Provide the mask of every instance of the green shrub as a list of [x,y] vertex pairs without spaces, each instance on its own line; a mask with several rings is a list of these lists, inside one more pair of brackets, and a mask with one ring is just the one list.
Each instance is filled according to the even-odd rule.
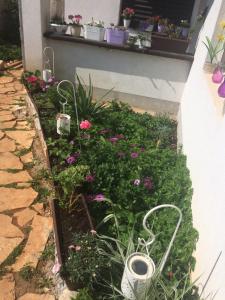
[[1,44],[1,41],[0,43],[0,58],[5,61],[16,60],[22,59],[21,48],[15,45],[5,44]]
[[84,234],[76,233],[71,241],[71,246],[69,246],[69,253],[67,261],[63,272],[68,275],[69,280],[73,283],[78,284],[85,286],[92,287],[93,284],[100,280],[104,272],[107,268],[108,261],[100,255],[99,250],[99,244],[100,242],[96,236],[90,233]]
[[88,289],[86,288],[79,290],[79,293],[77,297],[76,296],[76,300],[93,300],[93,299],[90,295],[90,293]]

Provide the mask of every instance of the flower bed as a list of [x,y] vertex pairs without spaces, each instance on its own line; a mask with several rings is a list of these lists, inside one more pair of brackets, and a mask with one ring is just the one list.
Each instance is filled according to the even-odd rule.
[[[189,173],[186,167],[186,159],[181,152],[177,153],[176,136],[176,123],[164,116],[153,117],[147,114],[142,115],[134,112],[126,105],[114,102],[106,106],[92,103],[92,90],[86,93],[80,81],[76,90],[77,96],[79,120],[79,132],[76,124],[75,111],[71,98],[66,113],[71,115],[71,127],[70,134],[59,136],[56,132],[56,115],[60,111],[59,96],[54,85],[49,87],[45,93],[38,91],[36,85],[33,94],[33,98],[38,109],[41,122],[48,145],[49,153],[60,209],[60,215],[62,234],[64,264],[62,268],[62,273],[68,280],[73,288],[88,288],[81,293],[88,293],[95,299],[111,299],[105,295],[110,294],[110,281],[118,288],[113,288],[114,294],[119,289],[124,267],[122,258],[131,245],[129,241],[132,236],[136,245],[138,237],[147,237],[142,227],[142,220],[147,211],[158,205],[167,203],[177,205],[183,212],[183,221],[163,273],[162,277],[168,287],[173,287],[177,284],[178,292],[182,290],[185,283],[177,283],[187,275],[187,284],[189,284],[189,272],[194,269],[194,259],[192,255],[197,239],[197,234],[192,225],[191,200],[192,192]],[[152,225],[153,232],[157,233],[157,239],[151,250],[151,256],[156,263],[160,261],[172,236],[177,217],[175,213],[164,211],[157,214]],[[91,215],[95,231],[90,226],[91,222],[87,218],[80,203],[84,198]],[[25,76],[27,86],[36,84]],[[199,299],[191,296],[191,288],[188,299]],[[121,252],[116,251],[119,243]],[[157,298],[148,299],[163,299],[162,295]],[[103,236],[111,236],[105,240]],[[162,287],[156,289],[162,292]],[[172,295],[166,299],[173,299]],[[124,299],[118,295],[117,299]]]

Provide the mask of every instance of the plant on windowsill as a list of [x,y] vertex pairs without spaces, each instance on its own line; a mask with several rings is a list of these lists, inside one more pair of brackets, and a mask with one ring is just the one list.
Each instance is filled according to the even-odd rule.
[[50,24],[51,28],[58,33],[64,34],[66,31],[68,26],[66,22],[60,17],[59,16],[55,16],[51,19]]
[[166,18],[160,18],[158,21],[158,26],[157,30],[158,28],[158,33],[165,33],[167,27],[169,23],[169,20]]
[[131,20],[135,13],[134,9],[128,7],[124,9],[122,13],[122,14],[124,25],[125,28],[129,28]]
[[100,21],[94,21],[93,17],[92,20],[90,23],[84,25],[84,38],[87,39],[98,41],[102,41],[104,40],[105,30],[104,26],[104,22],[99,20]]
[[80,36],[81,32],[82,25],[80,23],[82,19],[82,16],[78,14],[79,15],[69,15],[68,18],[70,21],[69,26],[71,35],[78,37]]

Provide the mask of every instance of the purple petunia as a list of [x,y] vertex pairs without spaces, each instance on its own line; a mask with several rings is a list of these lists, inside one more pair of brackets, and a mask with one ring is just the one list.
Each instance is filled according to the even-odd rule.
[[136,152],[132,152],[131,154],[131,158],[134,159],[138,157],[140,155]]
[[119,140],[117,137],[110,137],[109,140],[110,142],[115,143]]
[[105,196],[102,194],[97,194],[93,200],[93,201],[100,202],[104,201],[105,200]]
[[90,174],[86,176],[85,179],[86,181],[90,183],[94,181],[95,177],[92,175]]
[[66,158],[67,163],[71,165],[72,163],[73,165],[76,161],[76,158],[73,156],[68,156],[70,157]]
[[144,186],[147,190],[151,191],[149,190],[152,190],[153,186],[153,183],[151,178],[150,177],[146,177],[144,180]]

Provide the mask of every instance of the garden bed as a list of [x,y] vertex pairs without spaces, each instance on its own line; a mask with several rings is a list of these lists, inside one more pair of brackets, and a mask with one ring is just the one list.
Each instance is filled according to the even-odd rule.
[[[92,102],[92,91],[90,82],[89,92],[85,91],[80,81],[76,89],[79,119],[79,132],[77,126],[74,106],[70,91],[67,89],[68,104],[65,111],[71,116],[71,129],[69,133],[59,136],[56,132],[56,116],[60,111],[59,96],[56,91],[56,85],[52,81],[46,92],[46,87],[37,75],[26,74],[24,80],[31,93],[38,112],[41,124],[47,144],[52,174],[55,183],[57,203],[56,215],[62,255],[62,273],[72,288],[87,288],[83,293],[88,293],[95,299],[124,299],[118,292],[124,267],[123,258],[129,251],[131,236],[136,244],[138,237],[147,237],[142,227],[142,220],[145,214],[152,208],[161,204],[174,204],[182,210],[183,216],[183,221],[161,278],[171,292],[174,287],[181,293],[185,285],[190,286],[189,274],[194,268],[194,260],[192,256],[198,235],[192,224],[191,201],[192,192],[191,183],[186,165],[186,159],[181,152],[177,152],[176,135],[176,123],[165,116],[153,116],[135,113],[126,105],[114,102],[102,106]],[[172,236],[177,220],[176,214],[164,211],[156,215],[151,225],[152,229],[157,235],[157,239],[151,250],[151,256],[156,263],[160,261]],[[159,298],[154,294],[155,299],[163,299],[164,292],[160,284],[157,288],[159,292]],[[192,288],[190,288],[187,299],[199,299],[192,295]],[[118,243],[122,249],[122,253],[117,251]],[[174,299],[171,294],[167,299]],[[109,298],[114,294],[118,294],[113,298]]]

